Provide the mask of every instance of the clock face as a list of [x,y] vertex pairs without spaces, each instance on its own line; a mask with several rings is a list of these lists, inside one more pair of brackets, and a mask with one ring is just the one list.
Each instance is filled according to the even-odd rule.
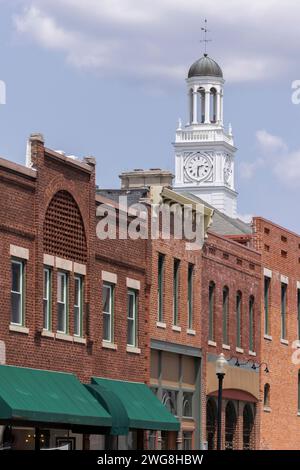
[[199,182],[208,178],[211,174],[213,167],[211,160],[205,155],[198,152],[189,157],[186,162],[185,168],[186,172],[190,179],[194,180]]
[[230,177],[231,179],[232,171],[232,163],[230,157],[226,157],[226,159],[224,165],[224,178],[226,183],[229,183]]

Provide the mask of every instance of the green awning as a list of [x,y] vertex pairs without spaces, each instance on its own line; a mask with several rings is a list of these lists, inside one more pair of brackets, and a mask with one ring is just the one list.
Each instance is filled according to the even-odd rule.
[[0,421],[18,421],[34,423],[53,423],[74,426],[99,427],[111,427],[111,417],[101,405],[87,390],[73,374],[1,365],[0,370]]
[[179,422],[158,399],[146,384],[93,377],[91,386],[87,386],[93,394],[112,416],[112,425],[111,434],[126,434],[129,428],[134,429],[179,431],[180,426]]

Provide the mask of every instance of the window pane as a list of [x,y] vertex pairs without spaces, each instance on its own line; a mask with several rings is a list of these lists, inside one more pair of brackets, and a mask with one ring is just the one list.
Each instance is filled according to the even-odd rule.
[[75,278],[75,294],[74,292],[75,304],[77,306],[79,306],[81,301],[81,279],[79,278]]
[[106,341],[110,341],[112,340],[111,335],[111,315],[104,312],[103,319],[103,339]]
[[193,409],[192,405],[193,397],[193,393],[187,392],[183,392],[183,416],[186,417],[192,417],[193,415]]
[[21,263],[12,262],[12,291],[16,292],[21,293],[21,281],[22,271],[22,267]]
[[16,293],[12,293],[11,296],[12,317],[12,323],[21,324],[22,324],[22,301],[21,294]]
[[78,336],[80,336],[81,332],[81,321],[80,308],[76,306],[74,306],[74,334]]
[[44,289],[43,310],[43,328],[47,330],[51,329],[50,328],[50,301],[51,303],[50,294],[50,271],[47,267],[47,269],[44,269]]
[[58,302],[65,302],[65,295],[66,279],[66,275],[63,273],[58,273],[58,279],[57,292],[57,296]]
[[132,293],[128,295],[128,318],[134,319],[134,305],[135,297]]
[[66,317],[65,304],[59,303],[58,303],[58,331],[61,332],[65,333],[66,331]]
[[103,304],[103,312],[110,313],[111,311],[111,292],[112,290],[110,286],[103,286],[102,294]]
[[128,319],[128,344],[134,346],[135,346],[134,335],[134,321],[132,319]]

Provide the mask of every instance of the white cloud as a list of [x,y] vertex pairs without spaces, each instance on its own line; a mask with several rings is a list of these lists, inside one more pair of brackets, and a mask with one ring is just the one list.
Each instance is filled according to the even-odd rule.
[[253,162],[249,163],[243,162],[241,165],[241,175],[245,178],[252,178],[259,167],[263,166],[281,182],[290,189],[300,188],[300,149],[295,151],[290,151],[284,140],[280,137],[269,133],[265,130],[260,130],[256,132],[256,136],[259,152],[261,156]]
[[26,8],[19,12],[15,21],[16,28],[19,34],[33,39],[39,46],[59,51],[65,55],[68,62],[77,67],[93,67],[105,74],[143,78],[179,81],[185,76],[189,65],[201,55],[202,47],[199,43],[204,18],[208,16],[213,42],[209,44],[209,49],[223,67],[225,78],[231,81],[273,80],[293,70],[296,78],[298,72],[294,57],[298,52],[300,33],[298,26],[298,18],[300,14],[300,3],[295,0],[286,0],[283,14],[282,2],[278,0],[225,0],[215,0],[211,3],[204,0],[142,0],[18,0]]
[[267,156],[271,155],[269,154],[274,154],[283,153],[287,152],[288,148],[286,144],[283,140],[283,139],[277,136],[273,135],[269,133],[265,130],[259,130],[256,132],[256,136],[257,142],[259,146],[260,151]]

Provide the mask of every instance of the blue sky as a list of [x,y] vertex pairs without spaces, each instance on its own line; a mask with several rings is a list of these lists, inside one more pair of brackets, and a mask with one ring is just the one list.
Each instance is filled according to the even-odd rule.
[[236,180],[239,196],[238,210],[240,214],[261,215],[300,233],[300,220],[297,216],[300,185],[300,107],[291,102],[291,83],[300,78],[299,55],[300,31],[298,25],[300,6],[298,0],[252,0],[216,0],[212,2],[200,0],[46,0],[0,0],[0,77],[7,85],[7,104],[0,106],[0,156],[24,164],[27,137],[32,132],[43,132],[48,147],[65,151],[78,156],[93,155],[97,158],[97,183],[104,187],[119,187],[119,173],[125,169],[161,167],[174,170],[173,142],[178,117],[187,118],[185,77],[190,64],[202,55],[201,26],[207,16],[213,42],[208,45],[209,53],[222,66],[226,80],[224,117],[227,125],[231,121],[238,150]]

